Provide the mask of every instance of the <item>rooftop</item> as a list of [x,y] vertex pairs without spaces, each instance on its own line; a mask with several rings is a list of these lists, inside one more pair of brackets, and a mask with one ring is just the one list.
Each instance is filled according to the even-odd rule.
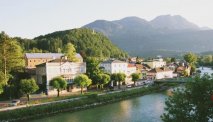
[[123,61],[110,59],[110,60],[103,61],[102,63],[111,63],[109,64],[114,63],[128,63]]
[[160,68],[155,68],[149,71],[149,72],[154,73],[164,72],[173,71],[166,67],[162,67]]
[[[31,59],[38,59],[42,58],[47,59],[59,59],[63,56],[65,55],[61,53],[27,53],[25,54],[26,58]],[[78,58],[82,58],[80,54],[77,53],[76,56]]]

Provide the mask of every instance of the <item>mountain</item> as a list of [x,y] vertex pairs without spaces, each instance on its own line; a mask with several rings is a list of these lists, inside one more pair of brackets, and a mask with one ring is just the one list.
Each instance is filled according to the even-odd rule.
[[150,21],[147,21],[143,19],[136,17],[127,17],[120,20],[110,21],[100,20],[87,24],[81,28],[90,28],[103,33],[112,40],[113,44],[114,43],[124,50],[126,50],[130,55],[135,56],[154,56],[158,55],[169,56],[177,56],[189,51],[198,52],[210,51],[213,50],[213,30],[205,28],[201,28],[198,26],[190,22],[184,18],[178,15],[173,16],[169,15],[161,15]]
[[71,42],[75,47],[77,52],[82,53],[80,54],[84,57],[93,57],[110,58],[108,57],[117,58],[122,58],[127,57],[127,53],[120,49],[116,46],[105,36],[101,33],[97,32],[92,31],[94,30],[81,28],[80,29],[76,29],[61,31],[55,32],[45,35],[37,37],[32,40],[30,40],[18,39],[18,40],[22,46],[26,51],[32,50],[33,48],[37,48],[41,50],[43,50],[43,52],[60,52],[67,43]]
[[159,16],[154,19],[151,21],[150,22],[153,27],[157,29],[161,29],[174,30],[200,30],[200,28],[196,25],[188,21],[184,18],[178,15],[173,16],[169,15],[161,15],[163,16]]

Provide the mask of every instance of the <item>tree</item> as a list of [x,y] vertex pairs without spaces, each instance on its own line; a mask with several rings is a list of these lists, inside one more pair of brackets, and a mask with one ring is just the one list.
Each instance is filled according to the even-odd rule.
[[50,86],[54,87],[53,88],[57,89],[58,95],[56,96],[60,97],[59,96],[60,91],[66,88],[67,86],[67,81],[65,80],[61,77],[57,77],[53,78],[50,82]]
[[63,51],[70,61],[77,62],[79,61],[77,57],[76,56],[76,51],[74,45],[71,43],[69,43],[65,46]]
[[6,78],[10,71],[16,67],[23,67],[24,63],[23,62],[23,55],[21,47],[19,45],[16,40],[15,40],[11,38],[3,32],[1,33],[0,34],[0,58],[2,66],[0,70],[1,71],[4,73],[4,77]]
[[211,76],[205,75],[202,77],[197,76],[191,81],[186,83],[185,88],[180,89],[175,91],[173,95],[168,98],[165,103],[166,104],[165,111],[165,112],[161,117],[164,122],[205,122],[209,121],[210,118],[213,118],[213,100],[212,102],[211,98],[213,95],[213,77]]
[[112,75],[111,73],[111,79],[114,85],[116,83],[117,85],[118,80],[117,73],[113,73]]
[[134,86],[136,82],[139,78],[140,79],[141,74],[139,73],[133,73],[132,75],[131,73],[132,79],[133,82],[134,80]]
[[171,63],[171,58],[169,57],[163,59],[167,62],[165,63]]
[[185,69],[183,72],[182,70],[182,74],[184,77],[188,77],[190,75]]
[[86,73],[88,77],[92,80],[92,84],[94,84],[98,85],[98,82],[100,78],[99,74],[103,73],[102,72],[100,69],[99,65],[100,63],[100,61],[94,58],[87,58],[86,61],[86,65],[87,63],[86,68]]
[[188,62],[192,67],[193,64],[194,66],[197,61],[197,55],[193,53],[190,52],[190,53],[185,54],[184,56],[184,60]]
[[126,77],[127,76],[123,73],[117,73],[117,79],[119,83],[119,87],[118,85],[119,89],[120,89],[121,82],[124,82]]
[[74,83],[79,86],[81,87],[81,94],[83,94],[83,88],[86,87],[87,87],[92,84],[92,80],[87,77],[89,76],[82,74],[78,76],[74,79]]
[[109,83],[110,79],[110,76],[107,74],[100,74],[100,85],[102,90],[104,85]]
[[176,62],[176,58],[174,57],[172,57],[171,60],[171,62]]
[[20,82],[20,91],[25,94],[27,95],[28,100],[28,102],[30,98],[30,94],[33,93],[39,89],[38,85],[37,85],[35,80],[32,78],[30,79],[22,79]]
[[0,71],[0,95],[3,91],[3,87],[7,84],[8,79],[9,78],[5,77],[4,73]]

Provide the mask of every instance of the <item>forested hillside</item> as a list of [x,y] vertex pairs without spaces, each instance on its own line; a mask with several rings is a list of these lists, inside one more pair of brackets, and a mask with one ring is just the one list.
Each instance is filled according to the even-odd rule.
[[127,57],[127,53],[126,53],[117,47],[113,44],[111,42],[107,37],[102,34],[89,29],[71,29],[73,30],[60,31],[49,34],[42,36],[37,37],[32,40],[26,39],[16,38],[20,43],[24,50],[32,52],[61,52],[63,48],[66,44],[70,42],[75,45],[76,51],[78,52],[84,57],[88,56],[93,57],[97,57],[106,58],[108,57],[121,58]]

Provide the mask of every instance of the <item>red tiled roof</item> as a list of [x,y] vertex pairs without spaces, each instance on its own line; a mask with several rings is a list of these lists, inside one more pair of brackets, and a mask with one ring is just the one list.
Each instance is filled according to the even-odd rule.
[[165,68],[161,67],[163,68],[155,68],[149,71],[151,73],[166,72],[164,71],[168,72],[166,71],[173,71],[168,68],[164,67]]
[[136,67],[135,64],[128,64],[128,67]]

